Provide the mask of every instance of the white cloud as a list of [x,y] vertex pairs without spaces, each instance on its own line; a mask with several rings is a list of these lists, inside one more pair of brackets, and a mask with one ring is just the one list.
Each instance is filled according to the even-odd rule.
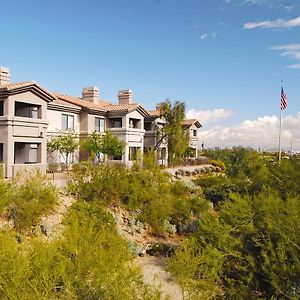
[[288,68],[295,69],[300,69],[300,64],[292,64],[294,65],[289,65]]
[[240,6],[257,6],[266,7],[272,9],[284,9],[287,11],[292,11],[290,10],[294,9],[294,5],[284,5],[282,0],[229,0],[225,0],[224,3],[225,4],[230,4]]
[[[300,62],[300,44],[286,44],[288,45],[283,45],[271,47],[270,49],[272,50],[276,50],[283,51],[281,54],[281,56],[286,56],[296,60],[299,60]],[[300,69],[300,64],[295,64],[288,66],[289,68],[296,69]]]
[[[272,115],[274,116],[266,116],[260,117],[255,120],[246,120],[236,125],[229,127],[222,127],[217,126],[207,130],[202,129],[199,133],[200,141],[204,141],[206,147],[224,147],[241,146],[265,149],[278,148],[279,124],[279,117]],[[290,115],[284,118],[282,122],[283,129],[282,134],[282,144],[284,149],[289,149],[292,140],[293,140],[294,150],[300,151],[300,111],[295,115]]]
[[290,28],[300,26],[300,17],[297,17],[293,19],[279,19],[271,21],[270,20],[258,22],[251,22],[245,23],[243,29],[247,29],[264,28]]
[[231,111],[220,108],[222,109],[204,110],[196,110],[192,109],[188,111],[187,110],[186,117],[189,119],[196,119],[200,121],[200,123],[206,123],[214,121],[221,119],[227,118],[233,115],[234,113]]
[[202,40],[206,39],[208,36],[208,34],[206,33],[204,34],[202,34],[200,38]]

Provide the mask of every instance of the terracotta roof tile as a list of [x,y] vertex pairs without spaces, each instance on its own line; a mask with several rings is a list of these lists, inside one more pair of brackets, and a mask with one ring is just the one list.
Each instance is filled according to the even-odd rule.
[[160,111],[158,110],[148,110],[149,115],[151,116],[155,116],[159,117],[160,115]]
[[68,107],[80,109],[81,107],[72,103],[65,101],[64,101],[61,99],[56,99],[52,102],[50,103],[53,105]]
[[23,90],[32,88],[39,91],[40,93],[46,97],[48,101],[52,101],[52,100],[56,99],[56,96],[48,91],[40,85],[34,81],[27,81],[25,82],[12,83],[4,84],[0,85],[0,92],[22,92]]
[[183,121],[183,125],[185,126],[189,126],[188,127],[194,124],[199,128],[202,127],[202,126],[198,120],[196,119],[187,119]]
[[4,84],[0,85],[0,90],[6,90],[8,91],[13,89],[25,87],[30,86],[36,84],[34,81],[28,81],[24,82],[12,83]]
[[108,105],[103,106],[109,111],[130,111],[134,110],[140,106],[140,104],[112,104]]
[[83,107],[94,110],[101,111],[107,111],[104,107],[104,105],[100,103],[98,104],[79,98],[74,97],[55,93],[55,96],[59,99],[66,102],[82,107]]

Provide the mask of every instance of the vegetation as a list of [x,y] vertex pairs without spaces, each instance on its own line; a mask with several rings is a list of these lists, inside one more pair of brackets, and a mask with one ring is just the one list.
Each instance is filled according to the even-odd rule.
[[[45,242],[36,235],[28,235],[29,229],[38,224],[40,216],[51,211],[57,200],[57,191],[39,175],[21,182],[0,180],[0,214],[13,219],[14,228],[0,227],[0,299],[159,299],[160,295],[143,284],[141,274],[133,263],[128,245],[117,233],[114,220],[107,208],[118,207],[135,212],[138,221],[149,224],[152,233],[167,236],[168,226],[175,226],[178,230],[193,224],[193,230],[185,231],[185,239],[174,253],[169,251],[168,268],[174,275],[189,299],[300,299],[300,185],[299,174],[300,160],[296,157],[284,160],[280,164],[255,150],[239,148],[207,150],[210,155],[211,163],[224,171],[216,175],[209,173],[201,174],[194,182],[197,187],[191,187],[182,181],[173,179],[156,166],[153,151],[146,154],[144,169],[138,168],[129,169],[120,164],[110,167],[106,164],[96,165],[89,161],[73,166],[69,190],[77,199],[64,220],[64,230],[60,239]],[[164,252],[154,247],[153,251]]]
[[300,181],[297,175],[300,165],[300,161],[296,159],[282,161],[280,165],[275,161],[268,160],[261,154],[251,149],[237,148],[232,149],[219,149],[205,151],[211,158],[223,161],[226,166],[226,177],[222,177],[210,175],[198,178],[195,183],[201,187],[205,198],[215,204],[215,209],[202,214],[198,230],[189,238],[185,241],[170,260],[169,268],[186,291],[192,298],[209,299],[300,299],[300,232],[300,204],[299,191]]
[[13,221],[14,228],[20,232],[28,230],[38,223],[39,219],[42,215],[50,212],[54,207],[58,199],[58,195],[54,186],[47,181],[44,177],[38,173],[34,176],[26,176],[22,184],[17,181],[8,182],[3,180],[0,181],[0,213],[6,212],[8,218]]
[[159,144],[162,140],[167,139],[168,143],[168,160],[171,165],[177,164],[184,155],[188,154],[189,146],[189,137],[186,132],[183,126],[183,122],[185,118],[185,105],[183,102],[177,101],[173,104],[168,100],[167,100],[159,105],[160,114],[166,121],[165,125],[158,133],[160,137]]
[[125,145],[124,141],[123,141],[119,139],[111,133],[107,132],[104,134],[94,131],[86,140],[83,145],[84,149],[89,152],[90,157],[92,160],[96,157],[95,156],[99,158],[101,154],[107,155],[110,157],[121,157],[124,151]]
[[47,146],[48,150],[52,151],[53,152],[57,151],[64,157],[65,161],[65,162],[68,166],[70,154],[74,153],[74,151],[78,148],[79,144],[77,135],[72,131],[63,131],[65,132],[61,132],[56,136],[52,137],[50,141],[48,141]]
[[18,242],[13,232],[0,231],[0,299],[7,299],[126,299],[159,299],[159,295],[151,291],[142,282],[140,273],[132,263],[132,256],[128,253],[126,243],[116,233],[112,217],[100,207],[93,204],[80,202],[72,208],[65,221],[65,231],[62,239],[48,243],[35,239],[29,241]]
[[179,181],[172,181],[168,175],[159,169],[141,170],[136,172],[132,170],[127,169],[121,165],[116,165],[112,167],[105,165],[94,165],[87,163],[73,168],[73,180],[69,190],[76,195],[76,197],[84,200],[88,202],[104,203],[106,205],[122,205],[131,210],[140,210],[139,218],[151,225],[154,233],[160,233],[165,231],[165,222],[167,220],[176,225],[183,223],[188,222],[192,213],[199,214],[205,205],[200,195],[196,193]]

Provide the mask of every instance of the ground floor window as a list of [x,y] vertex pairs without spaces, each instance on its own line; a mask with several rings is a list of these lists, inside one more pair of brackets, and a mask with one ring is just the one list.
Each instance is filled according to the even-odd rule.
[[141,148],[139,147],[129,147],[129,159],[130,161],[137,160],[138,156],[137,158],[139,152]]
[[162,160],[166,159],[166,152],[167,154],[166,148],[161,148],[159,149],[158,149],[157,153],[157,157],[158,159],[162,159]]
[[3,161],[3,143],[0,143],[0,163],[4,162]]
[[15,164],[29,164],[40,163],[41,161],[41,155],[40,150],[41,144],[39,143],[30,143],[16,142],[15,145],[15,151],[14,160]]

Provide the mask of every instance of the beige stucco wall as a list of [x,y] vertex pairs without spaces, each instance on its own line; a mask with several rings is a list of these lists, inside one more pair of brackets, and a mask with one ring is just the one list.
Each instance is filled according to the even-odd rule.
[[[15,165],[15,143],[17,142],[37,144],[40,144],[40,163],[34,167],[45,171],[46,162],[47,124],[47,102],[31,92],[29,91],[19,94],[10,96],[4,100],[4,116],[0,116],[0,140],[3,145],[3,161],[5,165],[5,169],[6,177],[13,177],[16,173],[14,169]],[[15,103],[16,101],[40,106],[40,118],[28,118],[15,116]],[[16,159],[16,163],[20,160]]]

